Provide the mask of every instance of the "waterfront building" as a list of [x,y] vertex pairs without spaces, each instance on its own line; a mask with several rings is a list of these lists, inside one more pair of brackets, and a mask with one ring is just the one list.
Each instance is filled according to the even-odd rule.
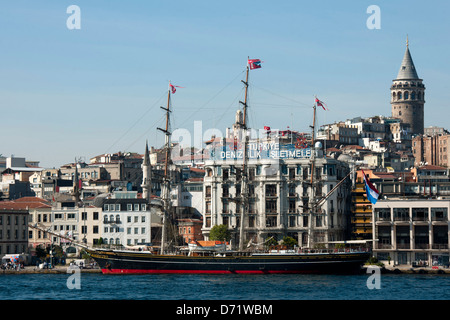
[[[226,225],[232,234],[231,244],[235,246],[239,243],[242,203],[243,199],[248,199],[248,213],[244,218],[244,243],[261,243],[272,237],[280,242],[286,235],[294,238],[301,247],[316,245],[323,245],[327,242],[347,239],[350,205],[348,198],[350,187],[350,180],[342,184],[327,198],[324,197],[349,173],[350,169],[347,163],[324,156],[319,143],[315,157],[313,171],[311,167],[311,154],[313,149],[307,143],[307,139],[301,139],[302,135],[295,132],[265,132],[262,137],[250,138],[248,145],[248,177],[248,195],[241,190],[243,175],[242,171],[243,165],[242,137],[239,136],[239,114],[237,114],[233,132],[224,138],[218,139],[208,145],[209,159],[205,160],[204,195],[203,233],[207,241],[212,227],[216,225]],[[311,213],[312,202],[325,198],[317,213]]]
[[19,207],[12,202],[6,201],[0,203],[0,257],[6,254],[19,254],[28,252],[28,216],[29,214],[28,210],[24,209],[20,205]]
[[102,219],[103,227],[101,231],[101,236],[104,244],[121,246],[130,246],[154,242],[154,239],[160,234],[161,224],[161,218],[159,214],[158,200],[150,201],[144,198],[137,198],[137,192],[131,191],[114,192],[111,196],[102,200]]
[[373,207],[373,214],[374,256],[386,264],[418,266],[449,266],[449,244],[450,222],[448,214],[450,207],[450,199],[424,199],[390,198],[380,200]]
[[[25,210],[28,210],[29,214],[28,220],[30,224],[35,224],[40,226],[45,230],[51,230],[51,218],[52,206],[50,202],[44,199],[36,197],[25,197],[14,200],[15,204]],[[38,246],[46,247],[51,244],[51,237],[49,233],[45,231],[29,228],[28,231],[28,245],[30,248],[32,250]]]

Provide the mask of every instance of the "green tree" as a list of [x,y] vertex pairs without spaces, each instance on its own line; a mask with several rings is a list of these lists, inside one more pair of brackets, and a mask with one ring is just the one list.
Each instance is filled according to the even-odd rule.
[[225,241],[230,241],[231,237],[231,233],[226,225],[216,225],[211,228],[209,239],[210,237],[210,240]]
[[298,245],[298,243],[294,238],[287,236],[286,235],[283,239],[281,244],[288,247],[289,248],[293,248],[293,247]]
[[46,258],[47,252],[44,248],[41,247],[43,246],[37,246],[36,249],[36,254],[37,258],[42,259]]
[[270,238],[266,240],[265,245],[271,247],[269,246],[274,246],[278,245],[278,241],[273,237],[270,237]]

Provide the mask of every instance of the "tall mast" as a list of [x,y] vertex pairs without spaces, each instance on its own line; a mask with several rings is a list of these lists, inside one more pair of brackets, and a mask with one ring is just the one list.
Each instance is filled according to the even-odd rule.
[[159,130],[165,133],[165,165],[164,170],[163,185],[162,196],[164,205],[163,214],[163,221],[161,241],[161,248],[160,253],[164,254],[166,238],[166,221],[170,206],[170,180],[168,176],[168,167],[169,159],[170,151],[169,153],[170,145],[170,136],[171,134],[169,130],[170,105],[170,94],[171,92],[170,81],[169,84],[167,99],[167,108],[161,107],[160,108],[166,111],[166,120],[165,129],[157,128]]
[[315,184],[314,180],[315,172],[315,133],[316,111],[316,103],[314,103],[313,108],[313,123],[311,127],[312,131],[311,150],[312,148],[311,157],[311,177],[310,182],[311,188],[310,201],[310,218],[308,231],[309,235],[308,239],[309,241],[309,246],[311,249],[314,242],[314,228],[316,208],[315,203]]
[[249,66],[247,62],[246,73],[246,80],[244,81],[240,80],[245,84],[245,89],[244,102],[240,101],[241,104],[243,104],[243,126],[242,139],[244,139],[243,162],[241,190],[242,200],[242,204],[240,220],[239,248],[240,251],[242,251],[244,247],[244,227],[245,225],[244,220],[248,206],[248,202],[247,195],[248,197],[247,182],[247,142],[248,144],[247,135],[247,104],[248,86],[249,70]]

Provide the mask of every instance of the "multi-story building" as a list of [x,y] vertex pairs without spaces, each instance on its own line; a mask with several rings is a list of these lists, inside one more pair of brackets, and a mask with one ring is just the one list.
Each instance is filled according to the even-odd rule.
[[179,219],[178,222],[178,232],[180,236],[185,244],[192,242],[203,240],[202,228],[203,222],[202,220],[198,219],[192,219],[188,218],[186,219]]
[[210,149],[211,159],[205,161],[203,235],[208,239],[211,228],[216,225],[227,225],[232,234],[231,244],[236,246],[239,241],[243,197],[248,200],[248,215],[244,217],[244,242],[260,243],[272,237],[281,241],[287,235],[297,240],[300,246],[309,246],[330,241],[344,240],[346,237],[349,207],[347,199],[349,186],[342,184],[327,198],[319,208],[312,213],[312,204],[324,197],[350,172],[347,163],[325,157],[319,152],[311,169],[311,148],[301,144],[303,142],[298,139],[296,145],[280,143],[275,134],[260,140],[251,140],[248,145],[248,194],[244,195],[242,177],[243,160],[240,144],[227,143],[228,139],[223,139],[221,143],[211,144]]
[[[352,202],[351,213],[352,211],[351,220],[351,238],[355,240],[365,240],[372,239],[372,206],[371,202],[367,199],[365,187],[361,171],[357,171],[356,181],[353,189],[351,193],[352,197],[351,202]],[[369,177],[372,181],[371,174],[371,170],[366,170]]]
[[101,231],[101,235],[104,244],[130,246],[148,243],[152,243],[155,238],[160,236],[161,222],[161,218],[154,206],[149,206],[149,200],[142,198],[137,198],[137,192],[117,192],[110,198],[104,199],[102,217],[103,228]]
[[436,134],[434,135],[419,135],[413,138],[412,143],[412,151],[415,158],[415,166],[420,166],[425,164],[438,166],[449,167],[450,155],[450,134]]
[[396,265],[448,266],[449,262],[449,244],[450,222],[448,214],[450,207],[450,200],[441,200],[437,199],[429,200],[421,199],[391,198],[389,199],[380,199],[373,207],[373,217],[374,255],[387,264],[390,262]]
[[0,202],[0,257],[6,254],[19,254],[28,252],[28,217],[29,213],[28,210],[22,208],[22,206],[18,206],[11,202],[6,201],[4,202]]

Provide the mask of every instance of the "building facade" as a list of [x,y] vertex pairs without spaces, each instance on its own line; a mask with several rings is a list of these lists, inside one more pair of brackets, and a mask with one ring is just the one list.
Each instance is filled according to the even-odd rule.
[[450,200],[441,200],[437,199],[429,200],[418,200],[396,198],[398,199],[379,200],[373,207],[373,231],[375,243],[373,252],[375,256],[386,264],[420,266],[448,266],[449,262],[449,243],[450,223],[448,214],[450,207]]
[[19,254],[28,252],[28,210],[12,208],[5,203],[0,205],[0,257],[6,254]]
[[[333,241],[345,240],[349,218],[349,201],[346,201],[350,187],[345,184],[341,185],[312,213],[312,204],[324,197],[349,173],[349,166],[343,162],[320,155],[315,160],[314,170],[311,165],[311,149],[307,147],[302,149],[291,149],[289,145],[275,144],[273,140],[259,142],[250,141],[249,146],[250,159],[248,163],[248,195],[244,194],[242,177],[242,159],[235,159],[235,154],[222,144],[213,151],[217,159],[205,161],[203,235],[208,239],[211,228],[216,225],[226,225],[232,234],[231,245],[236,246],[239,242],[242,206],[244,196],[248,201],[248,210],[243,222],[244,230],[244,243],[261,243],[272,237],[279,241],[288,236],[294,238],[302,248]],[[257,156],[252,158],[252,154]]]
[[149,200],[137,197],[135,192],[133,196],[125,196],[133,193],[131,192],[116,193],[115,197],[103,200],[103,206],[102,219],[103,227],[101,231],[101,236],[104,244],[120,246],[131,246],[152,243],[156,237],[160,237],[161,221],[161,217],[157,214],[158,209],[154,206],[149,206]]

